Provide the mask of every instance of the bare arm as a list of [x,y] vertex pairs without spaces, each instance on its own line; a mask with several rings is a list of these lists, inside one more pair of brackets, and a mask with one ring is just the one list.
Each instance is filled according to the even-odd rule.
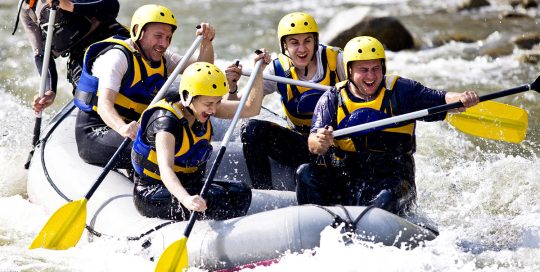
[[118,93],[108,88],[100,89],[100,94],[98,98],[98,113],[107,126],[108,126],[117,132],[124,137],[128,137],[134,140],[139,126],[136,121],[132,121],[131,123],[127,124],[118,113],[114,107],[114,103],[118,94]]
[[308,138],[308,145],[310,152],[314,154],[323,155],[327,152],[329,148],[333,143],[333,129],[330,125],[328,128],[322,128],[318,129],[316,133],[311,133]]
[[471,107],[479,103],[479,97],[477,93],[473,91],[466,91],[462,93],[448,92],[446,93],[445,98],[446,103],[448,104],[456,102],[462,102],[464,106],[464,107],[459,108],[454,110],[449,111],[454,113],[459,112],[464,112],[466,108]]
[[161,180],[172,195],[177,198],[180,203],[189,210],[194,210],[200,212],[206,210],[206,203],[204,199],[198,195],[190,195],[184,187],[174,171],[174,163],[175,153],[174,149],[175,143],[175,136],[168,132],[163,131],[156,134],[156,149],[157,157]]
[[[262,101],[264,96],[263,91],[263,80],[262,73],[265,67],[270,61],[270,56],[266,49],[261,49],[262,53],[257,55],[254,59],[254,63],[263,58],[263,64],[257,74],[253,85],[252,90],[247,98],[246,103],[240,116],[242,118],[252,117],[253,116],[258,115],[262,106]],[[239,105],[240,101],[231,101],[225,100],[220,103],[216,113],[216,117],[229,119],[233,117],[236,110]]]
[[199,25],[202,26],[196,32],[197,35],[202,35],[203,39],[200,46],[197,61],[203,61],[211,63],[214,63],[214,51],[212,42],[215,36],[215,30],[212,25],[207,23],[203,22]]
[[229,86],[229,92],[224,97],[225,100],[237,101],[240,99],[240,95],[238,93],[238,80],[240,79],[242,70],[242,66],[237,59],[236,63],[234,63],[227,67],[227,68],[225,72]]

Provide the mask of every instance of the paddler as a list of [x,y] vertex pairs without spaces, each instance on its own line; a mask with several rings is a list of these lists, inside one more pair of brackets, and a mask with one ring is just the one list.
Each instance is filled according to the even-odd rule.
[[[251,190],[247,184],[241,181],[213,181],[205,200],[199,194],[204,183],[203,178],[206,164],[212,152],[211,138],[212,130],[211,116],[226,119],[232,119],[240,102],[223,100],[223,96],[230,91],[226,76],[219,68],[212,64],[204,62],[196,62],[185,69],[180,82],[179,92],[167,97],[148,108],[141,117],[141,125],[133,146],[132,159],[135,171],[134,203],[141,215],[176,220],[187,220],[191,211],[204,212],[202,219],[212,219],[221,220],[245,215],[251,203]],[[263,96],[262,70],[261,68],[240,117],[245,118],[259,114]],[[263,69],[270,61],[270,57],[264,48],[262,52],[254,57],[254,63],[264,58]]]
[[[338,83],[321,97],[315,108],[310,134],[308,140],[309,150],[314,154],[321,155],[319,163],[307,163],[298,168],[296,177],[297,187],[297,196],[299,204],[340,205],[372,205],[396,213],[402,213],[413,207],[416,197],[414,153],[415,149],[415,120],[375,131],[360,132],[335,139],[332,134],[335,129],[339,129],[449,103],[461,101],[464,106],[456,111],[463,111],[479,102],[479,96],[471,90],[460,93],[442,91],[428,88],[413,80],[393,75],[386,75],[386,60],[384,47],[377,39],[367,36],[360,36],[349,41],[344,48],[344,68],[348,79]],[[422,121],[438,121],[446,119],[446,112],[425,117]]]

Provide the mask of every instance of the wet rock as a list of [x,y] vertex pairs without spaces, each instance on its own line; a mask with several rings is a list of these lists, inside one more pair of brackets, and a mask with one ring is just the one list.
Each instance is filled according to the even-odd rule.
[[441,46],[450,42],[453,41],[465,43],[472,43],[476,42],[476,40],[470,37],[460,34],[455,33],[453,34],[446,34],[434,37],[432,41],[432,46],[436,47]]
[[527,33],[523,34],[520,36],[513,39],[513,42],[521,49],[531,49],[536,45],[540,43],[540,32],[535,32],[537,33]]
[[537,0],[511,0],[510,3],[511,6],[515,8],[519,6],[520,6],[527,9],[530,8],[534,8],[538,7],[538,3]]
[[486,0],[465,0],[459,5],[458,9],[459,11],[477,9],[485,6],[489,6],[491,4]]
[[532,17],[527,14],[522,12],[516,11],[504,11],[499,15],[499,19],[517,19],[530,18]]
[[491,34],[485,39],[468,45],[464,47],[463,51],[470,59],[474,58],[478,56],[488,56],[494,58],[504,56],[511,55],[514,49],[514,45],[509,42],[511,38],[507,34],[496,31]]
[[480,47],[479,48],[479,55],[486,55],[494,58],[502,56],[511,55],[514,49],[514,44],[509,43],[509,39],[508,34],[496,31],[488,36],[484,41],[479,42]]
[[414,40],[411,34],[399,20],[394,17],[388,16],[374,17],[370,8],[362,7],[358,7],[336,15],[329,23],[327,27],[321,35],[321,40],[327,44],[343,48],[349,40],[357,36],[367,35],[372,36],[380,40],[389,51],[397,51],[414,48]]
[[534,52],[528,52],[524,54],[523,54],[519,57],[519,61],[524,63],[533,64],[539,64],[540,62],[540,51],[536,51]]

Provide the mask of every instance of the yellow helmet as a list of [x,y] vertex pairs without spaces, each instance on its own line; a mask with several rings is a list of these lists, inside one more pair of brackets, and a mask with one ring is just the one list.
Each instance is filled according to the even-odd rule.
[[[171,25],[173,28],[173,32],[177,28],[177,24],[176,19],[174,15],[171,10],[163,6],[159,5],[151,4],[147,4],[149,5],[144,5],[138,8],[133,15],[131,22],[130,32],[132,40],[136,42],[140,37],[140,35],[145,25],[149,23],[162,23]],[[137,31],[133,30],[137,24],[138,26]]]
[[205,62],[195,62],[187,67],[183,72],[179,87],[179,91],[182,104],[186,107],[192,102],[193,97],[201,95],[208,96],[224,96],[228,91],[228,83],[225,75],[218,67],[213,64]]
[[283,38],[288,35],[308,33],[315,33],[316,42],[318,43],[318,27],[316,22],[312,16],[306,13],[300,12],[294,12],[284,16],[280,21],[278,25],[278,29],[277,33],[278,37],[278,40],[280,44],[281,52],[284,53]]
[[383,76],[386,72],[385,63],[385,52],[384,47],[380,41],[373,37],[367,36],[360,36],[352,39],[347,43],[344,49],[343,54],[343,63],[347,79],[349,76],[348,66],[350,62],[361,60],[372,60],[381,59],[383,68]]

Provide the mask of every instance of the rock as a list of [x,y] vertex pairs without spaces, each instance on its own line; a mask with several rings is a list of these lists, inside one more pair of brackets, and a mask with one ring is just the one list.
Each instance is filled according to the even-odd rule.
[[459,11],[467,10],[476,9],[486,6],[488,6],[491,4],[486,0],[465,0],[459,5],[458,10]]
[[397,18],[389,16],[375,17],[369,16],[371,8],[362,7],[358,7],[336,15],[329,23],[322,35],[320,40],[330,45],[343,48],[349,40],[355,37],[365,35],[374,37],[380,40],[389,51],[397,51],[414,48],[414,40],[411,34]]
[[517,19],[532,18],[532,17],[525,13],[517,11],[503,11],[499,16],[500,19]]
[[432,39],[432,46],[436,47],[441,46],[450,42],[453,41],[465,43],[472,43],[476,42],[476,40],[470,37],[466,36],[462,34],[455,33],[453,34],[445,34],[437,36]]
[[515,8],[518,6],[521,6],[526,9],[530,8],[534,8],[538,7],[538,3],[537,0],[511,0],[510,3],[511,6]]
[[527,33],[523,34],[520,36],[513,39],[513,42],[521,49],[531,49],[536,45],[540,43],[540,33],[536,32],[537,33]]
[[540,51],[535,51],[537,52],[529,52],[524,54],[519,57],[519,61],[524,63],[533,64],[539,64],[540,62]]

